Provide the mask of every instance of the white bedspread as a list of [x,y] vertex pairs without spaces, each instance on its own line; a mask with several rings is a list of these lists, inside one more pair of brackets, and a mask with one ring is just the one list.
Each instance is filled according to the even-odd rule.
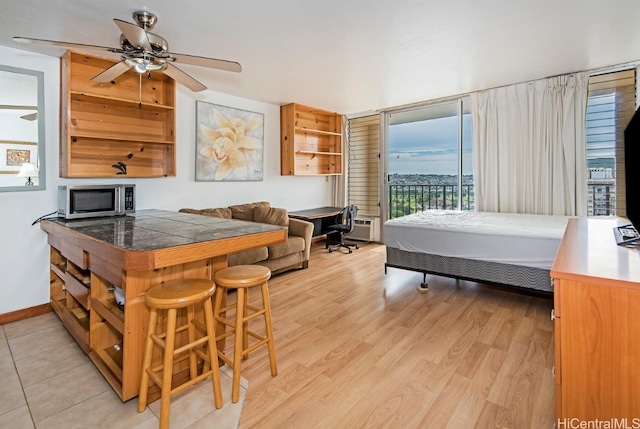
[[569,217],[485,212],[465,212],[445,210],[431,210],[387,221],[384,225],[384,245],[406,251],[428,253],[451,257],[456,257],[550,269],[566,227]]

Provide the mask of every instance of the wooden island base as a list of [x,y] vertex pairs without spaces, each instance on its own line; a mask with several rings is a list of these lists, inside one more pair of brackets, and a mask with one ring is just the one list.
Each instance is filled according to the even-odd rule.
[[[51,247],[50,276],[51,305],[75,340],[90,358],[121,399],[125,401],[138,395],[144,344],[149,314],[144,302],[144,295],[149,288],[164,282],[186,278],[213,278],[213,273],[227,266],[227,254],[286,241],[287,228],[235,220],[211,218],[191,214],[150,210],[139,212],[132,216],[71,221],[43,221],[40,226],[48,235],[48,241]],[[179,385],[188,379],[188,373],[183,373],[189,362],[181,362],[175,366],[174,384]],[[114,297],[114,287],[124,290],[125,304],[119,308]],[[150,391],[151,400],[159,399],[159,389],[154,387]],[[158,353],[153,356],[152,365],[160,364],[162,356]],[[176,338],[176,343],[187,342],[186,332]],[[196,318],[203,320],[202,307],[196,310]],[[157,323],[163,331],[165,322],[161,316]],[[225,344],[221,342],[217,345],[221,350]]]

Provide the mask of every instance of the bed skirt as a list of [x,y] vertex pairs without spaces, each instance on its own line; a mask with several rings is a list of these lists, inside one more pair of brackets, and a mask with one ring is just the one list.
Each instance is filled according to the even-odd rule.
[[406,251],[386,246],[387,261],[384,268],[391,267],[411,270],[419,272],[482,282],[506,286],[512,286],[544,292],[553,292],[549,270],[538,268],[477,260],[467,259],[430,254]]

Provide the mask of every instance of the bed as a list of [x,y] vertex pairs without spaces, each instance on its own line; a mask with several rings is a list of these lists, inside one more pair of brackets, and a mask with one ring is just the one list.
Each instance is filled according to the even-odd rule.
[[386,221],[383,228],[386,253],[385,274],[388,266],[423,272],[423,283],[417,288],[427,291],[426,273],[534,290],[543,293],[553,292],[549,273],[569,218],[568,216],[557,216],[441,210],[431,210]]

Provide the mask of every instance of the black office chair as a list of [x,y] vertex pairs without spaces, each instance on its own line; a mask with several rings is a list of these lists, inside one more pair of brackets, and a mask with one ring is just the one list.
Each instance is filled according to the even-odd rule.
[[355,243],[344,243],[344,235],[352,232],[355,224],[355,218],[357,214],[357,206],[351,205],[346,207],[337,215],[337,219],[341,222],[333,225],[329,225],[326,227],[329,237],[335,234],[339,234],[339,241],[328,242],[325,247],[331,252],[342,247],[348,249],[348,253],[352,253],[352,246],[359,250],[359,245]]

